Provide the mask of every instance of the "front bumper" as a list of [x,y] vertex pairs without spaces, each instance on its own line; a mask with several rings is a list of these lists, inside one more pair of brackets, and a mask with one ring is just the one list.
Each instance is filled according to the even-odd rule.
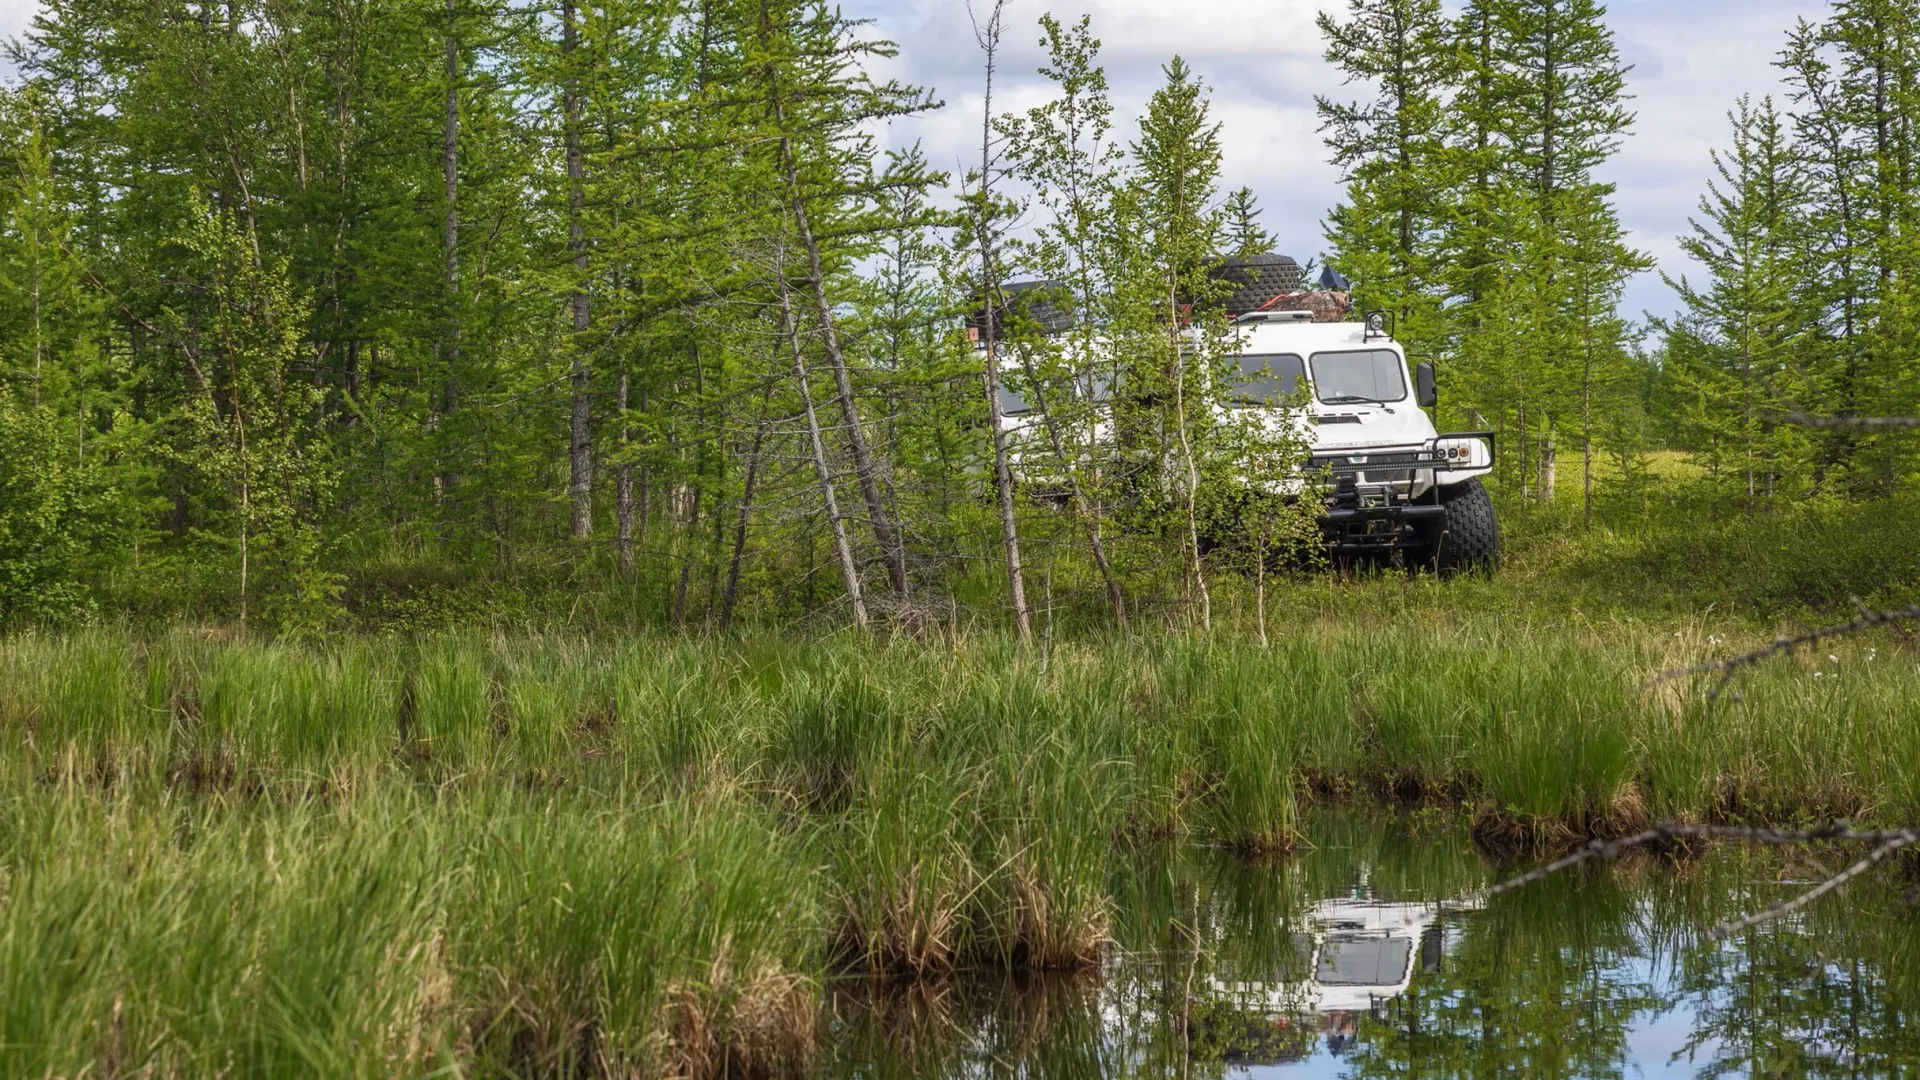
[[1342,555],[1389,552],[1424,544],[1421,525],[1446,516],[1441,499],[1441,489],[1491,471],[1495,456],[1494,432],[1445,433],[1417,447],[1356,448],[1316,452],[1310,464],[1320,478],[1324,509],[1319,520],[1325,544],[1330,552]]

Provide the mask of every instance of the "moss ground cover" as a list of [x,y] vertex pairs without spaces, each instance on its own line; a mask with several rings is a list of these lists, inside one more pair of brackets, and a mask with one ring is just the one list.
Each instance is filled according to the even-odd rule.
[[1264,648],[1221,640],[1081,641],[1026,653],[991,635],[893,641],[448,635],[284,645],[181,632],[146,639],[109,631],[14,635],[0,648],[0,1071],[12,1076],[128,1073],[572,1075],[755,1075],[809,1060],[824,975],[927,976],[958,970],[1079,970],[1098,965],[1124,905],[1113,893],[1114,856],[1182,839],[1272,858],[1301,841],[1301,819],[1316,803],[1421,803],[1472,816],[1484,843],[1539,846],[1627,827],[1651,815],[1746,820],[1920,818],[1920,657],[1893,637],[1759,669],[1716,703],[1676,685],[1642,690],[1647,675],[1730,643],[1632,624],[1561,627],[1469,617],[1378,630],[1323,619]]

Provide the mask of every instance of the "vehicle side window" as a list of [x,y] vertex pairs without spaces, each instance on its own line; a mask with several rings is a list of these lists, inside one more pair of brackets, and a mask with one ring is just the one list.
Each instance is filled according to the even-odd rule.
[[1316,353],[1312,356],[1312,373],[1315,392],[1322,403],[1336,403],[1345,398],[1376,401],[1388,403],[1406,400],[1407,393],[1403,364],[1398,353],[1385,349]]
[[1003,416],[1018,416],[1032,412],[1033,408],[1023,396],[1010,389],[1003,383],[998,387],[998,397],[1000,409]]
[[1239,404],[1273,404],[1282,402],[1294,394],[1306,368],[1301,357],[1291,354],[1259,354],[1238,356],[1240,380],[1233,388],[1232,400]]

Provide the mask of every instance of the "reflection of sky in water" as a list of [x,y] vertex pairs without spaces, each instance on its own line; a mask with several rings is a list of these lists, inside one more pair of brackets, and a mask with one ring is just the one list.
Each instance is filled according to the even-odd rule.
[[[1703,1067],[1716,1058],[1723,1047],[1720,1040],[1712,1037],[1691,1048],[1698,1018],[1691,1002],[1670,979],[1672,969],[1637,956],[1621,964],[1620,977],[1628,982],[1652,984],[1675,1005],[1636,1016],[1626,1033],[1623,1077],[1650,1080],[1697,1077]],[[1353,1074],[1336,1039],[1320,1038],[1308,1058],[1285,1064],[1228,1066],[1226,1076],[1247,1078],[1284,1077],[1293,1080],[1344,1080]],[[1359,1018],[1361,1034],[1374,1022],[1369,1016]]]

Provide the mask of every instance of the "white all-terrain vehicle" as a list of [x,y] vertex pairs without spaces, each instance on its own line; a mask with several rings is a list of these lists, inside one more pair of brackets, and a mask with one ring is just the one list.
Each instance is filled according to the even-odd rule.
[[[1330,555],[1341,560],[1387,557],[1398,551],[1405,564],[1448,573],[1494,565],[1501,541],[1493,507],[1480,478],[1494,467],[1494,435],[1487,431],[1439,433],[1427,410],[1437,404],[1434,373],[1430,362],[1409,369],[1404,349],[1387,334],[1384,317],[1376,312],[1361,322],[1316,322],[1310,311],[1244,313],[1234,321],[1240,337],[1238,364],[1243,381],[1232,394],[1241,407],[1272,407],[1274,425],[1291,425],[1311,447],[1311,469],[1324,477],[1322,529]],[[1279,403],[1295,402],[1302,382],[1306,389],[1304,410]]]
[[[1361,321],[1318,321],[1314,310],[1269,310],[1279,299],[1321,309],[1318,318],[1327,318],[1326,305],[1310,303],[1327,295],[1293,292],[1271,296],[1258,287],[1238,293],[1242,303],[1227,308],[1237,335],[1239,382],[1227,396],[1233,409],[1267,409],[1264,422],[1275,435],[1292,433],[1311,448],[1308,476],[1247,476],[1246,483],[1295,497],[1318,497],[1325,505],[1320,520],[1327,553],[1337,563],[1398,561],[1444,574],[1494,567],[1501,544],[1494,509],[1480,478],[1492,470],[1496,445],[1492,431],[1439,433],[1428,412],[1437,403],[1433,365],[1423,362],[1410,370],[1403,347],[1393,340],[1384,316],[1374,312]],[[1012,446],[1016,472],[1046,488],[1046,421],[1017,389],[1023,367],[1016,344],[1002,351],[1001,422]],[[1014,306],[1049,336],[1064,334],[1073,317],[1042,298],[1058,286],[1037,282],[1010,287]],[[1298,281],[1298,267],[1283,257],[1261,257],[1261,270],[1291,270],[1282,283]],[[1111,424],[1099,421],[1095,440],[1111,439]],[[1104,386],[1095,386],[1094,398],[1105,401]]]

